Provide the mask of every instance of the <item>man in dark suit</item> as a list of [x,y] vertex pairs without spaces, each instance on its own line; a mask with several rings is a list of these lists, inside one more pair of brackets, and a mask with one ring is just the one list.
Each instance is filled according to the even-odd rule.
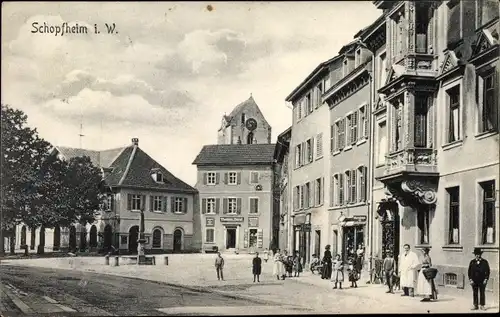
[[[490,272],[489,262],[481,257],[482,253],[481,248],[475,248],[474,251],[475,258],[470,262],[468,270],[468,277],[473,290],[473,306],[472,310],[478,310],[478,303],[480,306],[481,310],[485,310],[485,289],[489,278]],[[478,291],[479,292],[479,304],[478,302]]]

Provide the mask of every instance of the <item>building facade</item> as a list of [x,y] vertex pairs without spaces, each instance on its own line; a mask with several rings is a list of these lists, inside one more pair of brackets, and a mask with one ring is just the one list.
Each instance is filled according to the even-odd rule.
[[278,228],[278,242],[277,247],[281,250],[288,250],[291,214],[290,201],[290,197],[291,189],[289,185],[290,171],[290,145],[292,130],[291,126],[278,136],[274,154],[276,182],[275,183],[275,190],[277,190],[277,194],[274,198],[279,200],[278,210],[274,213],[279,217],[277,222]]
[[367,188],[367,180],[369,176],[370,152],[369,132],[370,110],[371,56],[370,52],[356,39],[341,49],[338,57],[340,62],[333,72],[333,75],[336,79],[332,87],[324,93],[323,99],[329,106],[330,155],[327,157],[330,163],[327,174],[330,185],[330,210],[328,222],[332,224],[333,236],[332,252],[340,255],[345,260],[355,255],[358,248],[364,248],[368,237],[367,222],[368,218],[369,200]]
[[223,128],[219,129],[218,145],[205,145],[192,163],[198,167],[196,187],[200,193],[201,223],[203,238],[203,250],[207,252],[218,250],[227,250],[241,252],[249,252],[260,251],[273,247],[279,234],[274,213],[278,209],[274,201],[276,194],[275,190],[274,159],[275,144],[270,143],[271,128],[266,121],[252,96],[232,111],[230,116],[223,115]]
[[113,247],[123,254],[137,254],[137,243],[139,231],[140,211],[144,211],[146,244],[145,249],[146,253],[187,252],[195,252],[201,249],[201,237],[197,236],[194,220],[197,209],[197,190],[177,178],[138,147],[138,139],[132,139],[132,144],[125,147],[102,151],[96,151],[64,147],[55,147],[51,153],[63,161],[79,156],[88,156],[95,166],[100,167],[102,171],[107,197],[95,222],[87,225],[76,224],[67,228],[62,227],[30,229],[22,225],[18,226],[16,235],[18,247],[27,243],[32,250],[38,244],[48,250],[75,250],[108,251]]
[[[383,11],[384,22],[374,25],[360,37],[371,43],[385,29],[386,44],[371,46],[377,56],[384,56],[384,61],[378,60],[374,66],[374,72],[381,82],[375,82],[377,96],[373,98],[374,104],[373,130],[375,135],[374,168],[374,201],[372,214],[374,219],[373,244],[374,253],[384,256],[387,249],[398,254],[406,242],[416,249],[430,248],[434,266],[438,268],[437,284],[463,288],[467,283],[467,269],[474,248],[479,247],[484,251],[483,257],[489,261],[492,270],[488,287],[498,292],[499,212],[499,143],[498,128],[500,119],[498,110],[499,48],[498,1],[451,1],[426,2],[412,1],[374,1],[375,5]],[[385,194],[380,190],[383,184]]]

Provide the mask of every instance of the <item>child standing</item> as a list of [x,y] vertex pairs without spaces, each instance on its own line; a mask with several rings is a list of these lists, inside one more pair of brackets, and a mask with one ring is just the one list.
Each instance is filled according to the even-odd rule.
[[339,289],[342,289],[342,283],[344,280],[344,272],[343,274],[344,267],[340,254],[337,254],[335,259],[332,263],[332,277],[331,281],[335,283],[335,285],[332,289],[337,289],[337,284],[339,284]]
[[264,252],[264,261],[266,264],[269,258],[269,252],[267,248],[266,248]]
[[349,280],[351,283],[351,287],[356,288],[357,288],[358,273],[356,268],[354,264],[354,261],[351,257],[348,262],[348,274]]
[[293,260],[293,265],[294,277],[299,277],[300,273],[302,270],[301,258],[298,251],[296,251]]
[[383,262],[383,270],[385,277],[386,282],[389,289],[386,293],[394,293],[393,290],[393,285],[392,280],[393,282],[393,276],[395,267],[395,263],[394,259],[392,255],[392,251],[388,250],[386,253],[386,256]]

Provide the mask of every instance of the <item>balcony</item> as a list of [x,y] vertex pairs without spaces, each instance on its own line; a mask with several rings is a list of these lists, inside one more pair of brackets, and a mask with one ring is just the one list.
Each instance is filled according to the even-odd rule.
[[394,178],[396,178],[405,174],[422,175],[422,176],[429,175],[434,175],[438,174],[437,167],[436,150],[429,148],[409,148],[389,153],[386,157],[385,167],[376,169],[375,175],[376,179],[384,182]]

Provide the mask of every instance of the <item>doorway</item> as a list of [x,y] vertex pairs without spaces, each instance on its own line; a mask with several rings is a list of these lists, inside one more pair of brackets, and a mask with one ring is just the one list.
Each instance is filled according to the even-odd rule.
[[174,231],[173,240],[173,251],[176,252],[180,252],[182,249],[182,241],[183,233],[181,229],[177,229]]
[[343,240],[343,247],[342,258],[346,261],[350,257],[355,257],[357,249],[360,245],[364,245],[364,225],[358,225],[356,226],[348,227],[344,227]]
[[139,231],[139,226],[132,226],[129,231],[128,244],[128,250],[130,254],[136,254],[137,252],[138,245]]
[[395,203],[388,203],[382,207],[379,213],[381,217],[382,233],[382,258],[385,258],[386,254],[388,250],[392,251],[393,256],[396,262],[396,268],[398,264],[398,260],[400,249],[400,225],[399,206]]
[[104,236],[103,247],[105,251],[107,251],[111,250],[112,240],[113,233],[112,230],[112,226],[108,224],[108,225],[105,226],[104,231]]
[[226,249],[232,249],[236,247],[236,228],[226,228]]
[[314,253],[318,256],[320,256],[321,252],[321,232],[320,230],[316,230],[315,233],[315,248]]

